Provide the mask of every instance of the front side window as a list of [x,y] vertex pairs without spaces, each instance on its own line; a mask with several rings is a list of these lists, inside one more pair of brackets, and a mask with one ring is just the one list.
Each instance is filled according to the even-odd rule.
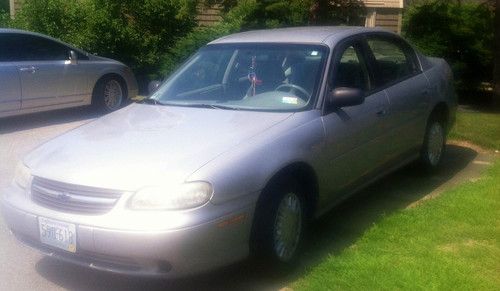
[[334,88],[343,87],[360,89],[367,92],[370,88],[370,81],[368,71],[362,55],[359,48],[356,46],[349,46],[343,52],[339,61],[336,65],[336,69],[335,79],[333,83]]
[[368,38],[368,44],[374,56],[377,68],[380,74],[378,80],[380,86],[411,76],[418,71],[414,58],[409,50],[404,48],[401,44],[390,39],[378,38]]
[[278,111],[294,111],[304,108],[313,102],[318,88],[328,51],[327,47],[315,45],[268,44],[243,44],[239,45],[210,45],[201,50],[167,80],[162,86],[151,98],[162,104],[184,106],[224,107],[228,109],[264,110]]
[[12,34],[9,36],[10,46],[10,58],[14,61],[45,61],[68,60],[69,56],[69,48],[61,44],[48,39],[32,35],[16,34]]

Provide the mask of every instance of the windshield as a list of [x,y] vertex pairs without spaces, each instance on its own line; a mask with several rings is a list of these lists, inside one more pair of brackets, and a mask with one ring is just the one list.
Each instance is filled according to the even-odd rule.
[[243,44],[239,45],[209,45],[198,52],[168,79],[150,98],[161,104],[185,106],[200,106],[211,108],[282,111],[295,111],[303,109],[313,103],[319,83],[327,53],[327,47],[315,45],[270,44]]

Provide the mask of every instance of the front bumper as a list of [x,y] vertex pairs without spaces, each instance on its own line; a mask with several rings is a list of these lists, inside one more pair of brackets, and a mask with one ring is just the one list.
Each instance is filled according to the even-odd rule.
[[[249,238],[254,205],[247,206],[205,223],[189,227],[169,230],[138,230],[110,229],[82,223],[76,223],[77,240],[77,253],[66,252],[41,243],[38,222],[38,216],[56,219],[49,209],[43,214],[29,212],[3,198],[1,205],[1,211],[7,224],[17,238],[26,245],[35,248],[47,255],[69,262],[99,270],[128,275],[149,276],[157,276],[171,278],[185,276],[203,272],[227,265],[245,258],[249,252]],[[76,222],[66,218],[65,222],[74,223]]]

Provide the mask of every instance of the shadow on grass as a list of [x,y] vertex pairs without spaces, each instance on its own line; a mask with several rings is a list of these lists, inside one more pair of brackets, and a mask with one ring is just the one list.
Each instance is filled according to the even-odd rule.
[[305,275],[307,271],[320,263],[330,255],[337,255],[347,248],[355,244],[365,231],[384,216],[405,208],[409,205],[425,196],[454,177],[478,156],[476,152],[468,148],[450,145],[444,159],[443,167],[431,176],[422,174],[417,166],[411,165],[400,170],[384,178],[351,198],[312,225],[298,266],[291,272],[286,275],[279,274],[267,266],[261,266],[257,262],[248,260],[207,274],[176,280],[167,280],[132,278],[101,273],[54,260],[50,258],[43,258],[36,265],[37,272],[47,279],[65,288],[72,290],[276,290],[301,276]]

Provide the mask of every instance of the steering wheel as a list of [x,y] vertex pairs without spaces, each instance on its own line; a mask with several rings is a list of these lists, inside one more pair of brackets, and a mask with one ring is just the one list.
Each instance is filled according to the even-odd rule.
[[[275,91],[290,92],[297,94],[295,93],[300,93],[304,96],[297,96],[299,97],[305,101],[307,102],[311,96],[305,89],[297,85],[288,83],[286,83],[278,86],[275,90]],[[288,88],[290,90],[283,91],[285,90],[279,90],[284,88]]]

